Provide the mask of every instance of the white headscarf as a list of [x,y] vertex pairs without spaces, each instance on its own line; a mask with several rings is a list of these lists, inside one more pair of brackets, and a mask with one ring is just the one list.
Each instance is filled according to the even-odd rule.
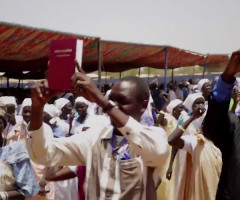
[[87,109],[87,113],[90,114],[95,114],[95,105],[94,104],[83,97],[77,97],[75,100],[75,104],[79,102],[85,103],[88,107]]
[[198,88],[201,93],[202,89],[202,88],[204,84],[209,82],[209,79],[204,78],[206,79],[201,79],[198,83]]
[[19,113],[19,115],[22,115],[23,108],[27,106],[31,106],[32,105],[32,101],[31,98],[25,98],[22,103]]
[[202,93],[195,93],[193,94],[189,94],[188,96],[183,103],[184,106],[191,112],[192,112],[192,107],[195,100],[199,98],[203,98],[204,99],[204,97],[202,95]]
[[45,104],[44,108],[44,112],[48,113],[52,118],[50,121],[51,124],[54,124],[57,120],[61,113],[56,107],[55,105],[51,104]]
[[172,114],[174,108],[178,106],[179,104],[183,103],[181,100],[177,99],[173,100],[168,104],[168,106],[166,108],[168,112]]
[[56,100],[55,101],[54,103],[55,105],[59,111],[62,111],[62,109],[66,104],[70,102],[68,99],[64,98],[60,98]]
[[75,101],[75,103],[81,102],[86,104],[87,106],[91,105],[91,102],[86,99],[83,97],[77,97]]
[[71,93],[66,93],[61,97],[64,98],[68,99],[72,96],[73,97],[75,96]]
[[4,96],[0,97],[0,102],[6,105],[8,104],[12,104],[16,106],[14,107],[17,108],[17,104],[16,99],[14,96]]

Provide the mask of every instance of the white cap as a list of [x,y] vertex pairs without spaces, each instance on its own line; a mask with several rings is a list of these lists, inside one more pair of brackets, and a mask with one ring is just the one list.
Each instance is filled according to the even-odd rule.
[[192,112],[192,107],[195,100],[199,98],[203,98],[204,99],[204,97],[202,95],[202,93],[192,93],[194,94],[189,94],[188,96],[183,103],[184,106],[191,112]]
[[0,98],[0,102],[6,105],[11,104],[15,105],[15,108],[17,108],[17,104],[16,99],[14,96],[3,96],[1,97]]
[[54,103],[57,108],[57,110],[58,108],[60,112],[64,106],[71,101],[67,100],[69,99],[64,98],[60,98],[56,100],[55,101]]
[[178,99],[175,99],[171,101],[166,108],[168,112],[172,114],[174,108],[178,106],[180,104],[184,102]]
[[31,106],[32,105],[32,101],[31,98],[25,98],[22,103],[19,113],[19,115],[22,115],[23,108],[27,106]]
[[198,88],[201,93],[202,89],[202,88],[204,84],[209,82],[209,79],[204,78],[206,79],[201,79],[198,83]]

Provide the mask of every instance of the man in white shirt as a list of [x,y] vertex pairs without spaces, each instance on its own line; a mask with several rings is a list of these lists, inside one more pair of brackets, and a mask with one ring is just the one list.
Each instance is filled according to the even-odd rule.
[[101,123],[96,123],[82,134],[75,135],[68,138],[45,138],[45,134],[51,130],[42,124],[42,114],[44,105],[55,93],[48,89],[45,81],[36,86],[32,90],[32,115],[30,128],[32,140],[31,151],[37,161],[49,166],[74,165],[81,165],[86,166],[86,199],[93,200],[105,199],[138,200],[156,200],[156,187],[159,180],[159,171],[166,160],[168,156],[166,134],[162,128],[144,126],[139,123],[140,119],[148,104],[149,96],[149,90],[144,81],[137,77],[130,77],[122,79],[119,83],[115,84],[109,96],[109,100],[103,96],[91,79],[81,70],[72,77],[73,87],[79,96],[83,96],[90,101],[97,103],[109,116],[111,121],[111,125],[105,126]]

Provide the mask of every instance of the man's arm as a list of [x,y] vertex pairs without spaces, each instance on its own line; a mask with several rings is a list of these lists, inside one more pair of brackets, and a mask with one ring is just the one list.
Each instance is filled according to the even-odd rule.
[[163,165],[167,158],[168,154],[168,147],[166,134],[164,130],[160,128],[156,127],[152,127],[142,126],[141,124],[131,117],[129,117],[129,119],[125,126],[118,129],[131,145],[136,153],[140,155],[147,165],[153,167],[159,167]]
[[59,181],[75,178],[77,176],[76,173],[75,173],[67,166],[57,171],[56,170],[52,170],[49,168],[47,168],[45,172],[46,172],[45,180],[46,179],[48,181]]
[[78,135],[67,138],[53,138],[52,130],[49,126],[43,123],[43,110],[45,103],[49,101],[57,92],[49,90],[48,86],[46,81],[42,81],[34,86],[31,91],[32,105],[32,111],[30,125],[29,127],[30,131],[31,140],[31,144],[28,144],[28,148],[31,152],[32,159],[35,160],[44,165],[49,166],[80,165],[85,165],[86,157],[91,147],[92,143],[91,133],[82,135]]
[[235,80],[234,75],[240,71],[240,50],[232,54],[231,58],[227,67],[219,79],[210,96],[209,101],[207,114],[204,121],[203,126],[203,132],[206,137],[214,142],[215,145],[223,151],[226,152],[226,148],[229,148],[231,145],[231,141],[232,137],[229,133],[230,127],[230,122],[228,112],[229,114],[229,105],[233,87]]
[[34,159],[38,162],[46,166],[54,166],[77,165],[85,165],[87,157],[91,151],[92,143],[93,142],[92,137],[96,131],[100,131],[94,128],[88,129],[86,134],[75,135],[67,138],[53,138],[53,136],[49,134],[51,131],[50,127],[45,124],[39,128],[41,129],[35,130],[30,132],[31,138],[31,148]]

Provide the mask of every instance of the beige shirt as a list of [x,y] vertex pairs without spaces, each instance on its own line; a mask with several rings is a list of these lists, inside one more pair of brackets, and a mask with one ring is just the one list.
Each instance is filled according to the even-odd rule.
[[[159,176],[160,170],[167,158],[168,154],[168,147],[166,134],[164,130],[158,127],[152,127],[144,126],[129,116],[129,119],[125,126],[119,129],[120,131],[127,140],[127,144],[118,146],[118,152],[122,152],[126,150],[129,154],[131,158],[130,160],[120,160],[118,155],[113,152],[110,142],[113,130],[113,126],[100,126],[104,123],[98,123],[94,126],[88,129],[84,134],[80,134],[67,138],[46,138],[47,133],[51,131],[50,127],[45,125],[39,129],[31,132],[32,140],[31,147],[33,155],[40,163],[50,166],[79,165],[86,165],[86,199],[96,200],[97,199],[136,199],[143,200],[156,198],[150,198],[149,190],[150,182],[155,184]],[[150,178],[149,175],[149,171],[152,171]],[[138,194],[133,197],[129,197],[134,194]],[[131,185],[135,182],[137,185]]]

